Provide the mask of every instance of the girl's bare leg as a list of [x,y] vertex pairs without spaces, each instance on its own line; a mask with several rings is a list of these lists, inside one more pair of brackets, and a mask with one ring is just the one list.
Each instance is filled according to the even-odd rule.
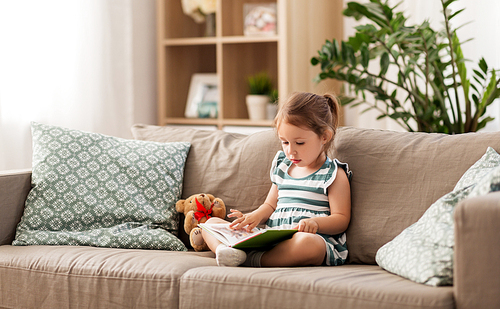
[[297,266],[320,265],[322,264],[325,257],[326,251],[325,243],[321,236],[316,234],[301,232],[296,232],[292,238],[284,241],[277,245],[272,249],[264,253],[261,259],[261,266],[279,266],[283,267],[290,266]]
[[[211,251],[215,253],[216,249],[221,243],[220,241],[204,230],[202,230],[202,235],[204,239]],[[229,223],[229,222],[220,218],[214,217],[212,217],[206,221],[206,223],[213,224]]]
[[[292,238],[282,242],[270,250],[264,253],[261,259],[261,266],[280,266],[282,267],[293,266],[322,265],[326,253],[326,249],[324,241],[319,235],[310,233],[297,232]],[[204,239],[211,251],[217,254],[217,249],[221,242],[207,232],[203,230],[202,233]],[[208,219],[207,223],[215,224],[220,223],[228,223],[228,221],[216,217]]]
[[[202,236],[212,252],[216,253],[216,261],[219,266],[236,266],[240,265],[245,261],[247,256],[245,252],[241,250],[233,248],[228,247],[224,245],[218,240],[209,233],[202,229]],[[214,217],[207,220],[207,223],[213,224],[222,223],[230,223],[222,219]]]

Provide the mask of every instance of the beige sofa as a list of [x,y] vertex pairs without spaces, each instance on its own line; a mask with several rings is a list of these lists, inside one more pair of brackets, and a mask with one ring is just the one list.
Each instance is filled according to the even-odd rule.
[[[340,128],[335,141],[335,157],[348,164],[353,172],[352,187],[352,220],[347,233],[349,264],[336,267],[264,268],[218,268],[211,252],[177,252],[86,247],[24,246],[11,246],[30,186],[30,172],[1,173],[0,181],[0,308],[7,308],[321,308],[500,308],[500,248],[497,243],[500,229],[500,192],[461,201],[455,212],[454,286],[432,287],[416,283],[381,269],[374,261],[377,250],[418,219],[433,202],[451,190],[462,174],[483,155],[488,145],[500,152],[500,132],[454,135],[396,132],[350,128]],[[273,130],[247,135],[137,125],[133,129],[134,136],[139,139],[164,142],[187,141],[192,144],[185,168],[183,197],[202,192],[211,193],[223,199],[228,207],[248,211],[260,206],[270,186],[269,171],[272,158],[280,146]],[[179,237],[187,244],[187,236],[181,232]]]

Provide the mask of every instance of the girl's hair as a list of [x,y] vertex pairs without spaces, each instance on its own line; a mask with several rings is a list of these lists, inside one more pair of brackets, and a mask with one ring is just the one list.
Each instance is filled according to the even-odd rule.
[[288,123],[296,126],[305,127],[311,130],[321,137],[327,131],[332,131],[332,138],[325,144],[324,151],[327,152],[333,142],[339,121],[339,104],[337,98],[332,94],[317,95],[317,94],[302,92],[295,92],[285,101],[280,103],[278,113],[274,120],[274,126],[278,129],[282,123]]

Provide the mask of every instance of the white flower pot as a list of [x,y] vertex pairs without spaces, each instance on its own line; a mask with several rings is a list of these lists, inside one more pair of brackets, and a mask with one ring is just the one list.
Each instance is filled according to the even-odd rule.
[[277,109],[278,105],[277,104],[269,103],[267,105],[267,119],[270,120],[274,120],[277,114]]
[[246,98],[246,102],[248,110],[248,112],[250,120],[265,120],[267,117],[267,105],[269,102],[269,96],[265,95],[247,95]]

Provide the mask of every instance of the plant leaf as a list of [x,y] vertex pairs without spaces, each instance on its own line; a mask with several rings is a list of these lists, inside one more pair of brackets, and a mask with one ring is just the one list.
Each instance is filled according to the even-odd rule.
[[349,59],[347,44],[345,41],[342,41],[341,44],[341,57],[342,63],[347,63]]
[[454,17],[461,13],[461,12],[465,10],[465,8],[464,8],[462,9],[461,9],[455,12],[448,17],[448,20],[450,20]]
[[443,7],[446,8],[452,3],[458,0],[448,0],[443,3]]
[[362,44],[360,48],[361,60],[361,64],[366,70],[368,67],[370,58],[370,54],[368,48],[366,44]]
[[483,80],[487,79],[485,77],[480,71],[473,69],[473,71],[476,75],[477,76]]
[[464,58],[460,43],[458,37],[454,31],[452,38],[452,44],[455,54],[458,73],[461,81],[464,97],[467,100],[466,105],[469,100],[469,96],[470,82],[467,78],[467,70],[464,62]]
[[491,117],[487,117],[483,119],[479,122],[478,122],[476,130],[478,130],[478,131],[484,128],[488,122],[492,121],[493,120],[495,119]]
[[485,73],[487,73],[488,69],[488,66],[484,58],[481,58],[479,61],[479,66],[481,70]]
[[498,89],[498,85],[500,81],[499,79],[498,81],[496,77],[496,73],[493,69],[492,74],[490,80],[483,95],[483,96],[478,108],[481,112],[497,98],[499,97],[500,93],[500,89]]
[[335,39],[332,41],[332,45],[333,55],[334,58],[337,62],[341,57],[339,43],[337,39]]
[[384,52],[381,57],[380,62],[380,71],[379,76],[382,76],[386,74],[387,73],[390,62],[389,58],[389,54],[386,52]]

